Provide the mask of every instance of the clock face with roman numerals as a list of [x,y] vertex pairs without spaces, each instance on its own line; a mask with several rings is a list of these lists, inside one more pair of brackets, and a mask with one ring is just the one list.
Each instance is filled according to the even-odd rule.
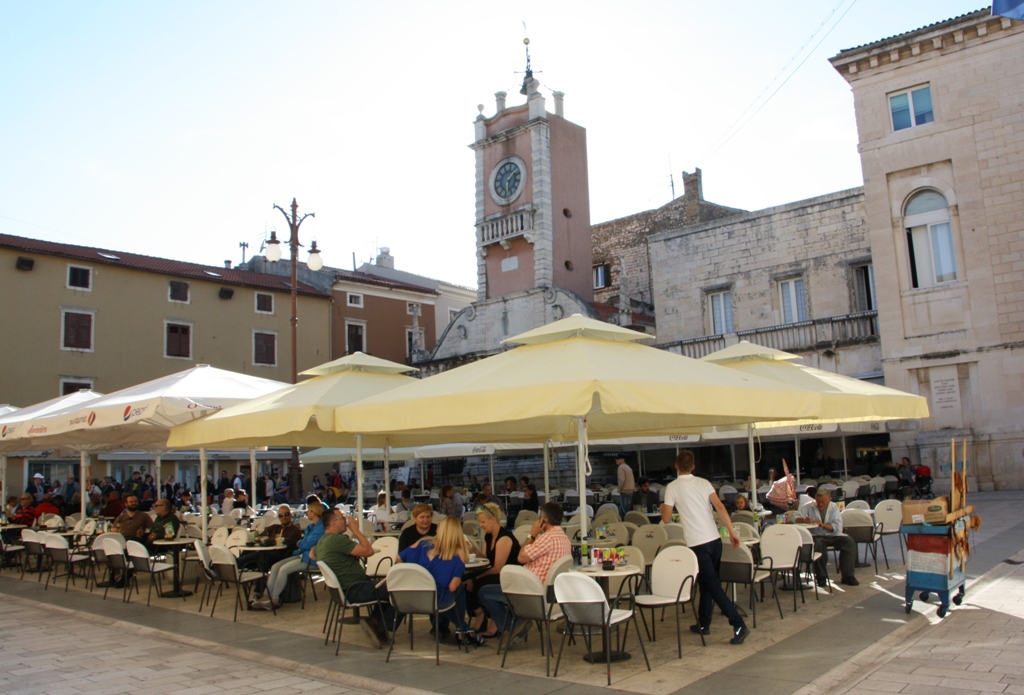
[[502,199],[510,199],[514,197],[518,191],[522,178],[522,172],[518,164],[512,161],[506,161],[500,165],[494,179],[494,191],[496,196]]

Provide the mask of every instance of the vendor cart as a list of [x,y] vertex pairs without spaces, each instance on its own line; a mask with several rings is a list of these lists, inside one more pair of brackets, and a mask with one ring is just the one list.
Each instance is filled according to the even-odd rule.
[[903,524],[900,531],[906,536],[908,549],[905,612],[911,613],[915,592],[920,592],[919,599],[926,602],[933,591],[941,602],[936,614],[941,618],[946,615],[951,600],[955,605],[960,605],[965,594],[966,567],[966,555],[958,550],[958,539],[964,539],[970,524],[970,517],[966,515],[945,524]]

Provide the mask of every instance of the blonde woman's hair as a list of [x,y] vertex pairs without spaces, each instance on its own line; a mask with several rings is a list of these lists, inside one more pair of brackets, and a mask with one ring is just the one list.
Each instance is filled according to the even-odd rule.
[[437,532],[432,542],[435,552],[444,560],[450,560],[457,555],[460,555],[464,545],[464,537],[461,525],[455,517],[447,516],[438,525]]
[[487,502],[479,507],[477,510],[477,514],[483,513],[496,520],[500,521],[501,517],[501,511],[499,506],[493,502]]
[[313,516],[318,519],[322,518],[325,507],[319,502],[312,502],[307,505],[307,511]]

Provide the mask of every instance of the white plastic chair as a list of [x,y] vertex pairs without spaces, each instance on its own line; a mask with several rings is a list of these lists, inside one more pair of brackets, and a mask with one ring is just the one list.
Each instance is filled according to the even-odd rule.
[[882,548],[886,563],[887,569],[890,569],[883,537],[890,535],[897,535],[902,558],[906,564],[903,548],[903,540],[901,532],[902,518],[902,503],[898,500],[883,500],[875,507],[874,520],[876,524],[881,524]]
[[783,615],[773,576],[767,571],[757,569],[750,548],[744,545],[734,548],[729,544],[723,544],[723,551],[720,564],[719,575],[721,582],[729,584],[744,584],[749,586],[749,603],[752,612],[754,629],[756,626],[756,604],[755,585],[761,585],[762,589],[761,601],[763,602],[763,583],[767,580],[772,580],[773,597],[775,598],[781,619]]
[[[332,629],[334,633],[334,638],[337,643],[336,650],[336,657],[340,651],[340,638],[346,613],[349,608],[358,609],[358,608],[375,606],[379,604],[377,598],[371,601],[356,603],[351,603],[347,601],[343,590],[333,570],[322,561],[317,561],[317,565],[324,580],[330,599],[324,627],[325,639],[325,646],[331,637]],[[333,617],[334,625],[330,624]]]
[[638,528],[642,526],[648,525],[649,521],[647,516],[637,511],[631,511],[627,512],[623,521],[629,523],[635,524]]
[[664,529],[669,540],[681,540],[685,541],[685,533],[683,527],[677,523],[662,524]]
[[[387,577],[386,582],[390,600],[395,609],[395,620],[389,628],[391,641],[385,663],[389,662],[397,637],[397,618],[399,614],[409,617],[410,649],[414,649],[413,642],[412,616],[418,614],[432,615],[436,624],[439,615],[453,607],[455,603],[451,597],[445,605],[439,604],[436,584],[432,576],[426,569],[416,564],[402,563],[392,568]],[[435,664],[440,665],[439,653],[440,629],[435,631]]]
[[[861,481],[857,480],[850,480],[843,483],[842,488],[845,500],[853,500],[859,496]],[[850,505],[848,501],[847,506]]]
[[[650,666],[634,609],[614,609],[610,607],[600,585],[592,578],[577,572],[566,572],[555,578],[554,587],[556,599],[562,609],[566,619],[566,624],[554,674],[557,678],[561,657],[564,650],[566,635],[571,632],[574,625],[596,627],[601,628],[603,638],[607,668],[607,684],[611,686],[611,628],[627,623],[627,628],[623,640],[628,636],[628,622],[632,620],[649,672]],[[591,661],[595,661],[590,645],[590,637],[584,632],[584,638]]]
[[846,509],[851,509],[867,511],[871,509],[871,508],[867,501],[858,499],[853,501],[846,505]]
[[513,532],[514,536],[521,545],[525,542],[529,534],[531,529],[531,525],[523,524],[525,525],[517,525]]
[[368,576],[373,577],[381,577],[386,575],[392,566],[396,565],[396,560],[398,553],[398,539],[390,536],[383,536],[373,541],[372,546],[376,552],[373,556],[366,558],[366,571]]
[[[814,537],[808,529],[798,525],[796,527],[802,538],[803,542],[801,553],[801,562],[806,568],[807,573],[811,577],[815,584],[814,588],[816,601],[818,598],[818,585],[815,577],[814,566],[823,555],[820,551],[815,550],[814,543]],[[831,581],[826,572],[825,581],[830,594],[832,589]]]
[[803,588],[799,575],[800,560],[803,543],[803,539],[797,527],[792,525],[775,524],[767,527],[762,531],[760,545],[761,561],[757,569],[769,572],[773,575],[780,574],[791,574],[794,585],[794,613],[797,609],[797,587],[803,601]]
[[103,595],[105,600],[109,590],[114,584],[113,577],[115,572],[119,572],[125,590],[122,595],[122,601],[127,602],[127,589],[131,586],[128,579],[129,565],[126,553],[126,542],[122,534],[110,532],[104,534],[101,538],[101,543],[109,570],[109,579]]
[[531,510],[521,510],[516,517],[515,524],[516,528],[525,526],[529,529],[538,518],[538,513]]
[[210,541],[211,545],[226,546],[230,533],[228,528],[224,527],[217,527],[210,537]]
[[[689,602],[697,620],[696,606],[694,600],[698,570],[698,561],[693,551],[684,546],[665,547],[654,559],[651,569],[651,594],[635,596],[636,604],[647,629],[647,624],[642,612],[642,608],[649,608],[651,612],[650,638],[652,642],[656,640],[655,631],[655,609],[661,607],[674,606],[676,617],[678,658],[681,658],[681,616],[679,610],[680,605]],[[702,644],[706,644],[703,633],[700,632]]]
[[[147,607],[149,606],[154,582],[158,583],[158,591],[162,594],[162,583],[160,578],[163,573],[170,571],[175,571],[175,567],[171,564],[155,561],[150,555],[145,546],[135,540],[129,540],[126,545],[127,553],[134,570],[131,574],[131,580],[138,594],[138,584],[137,579],[140,574],[150,574],[150,582],[147,594]],[[127,594],[130,602],[130,587]]]
[[211,618],[215,611],[218,599],[226,585],[232,585],[236,586],[236,597],[234,615],[234,621],[237,621],[238,608],[246,606],[243,602],[243,589],[247,603],[251,588],[254,582],[263,578],[262,572],[242,571],[238,568],[236,557],[227,549],[217,545],[211,545],[209,551],[213,569],[219,581],[211,612]]
[[661,545],[668,540],[668,534],[663,525],[650,524],[646,524],[637,528],[632,537],[632,545],[637,547],[641,550],[649,568]]
[[[557,603],[549,601],[548,590],[534,573],[524,567],[513,565],[505,565],[500,572],[501,589],[516,619],[535,621],[541,629],[541,649],[546,658],[546,675],[550,677],[550,659],[552,646],[550,628],[551,623],[562,618],[562,612]],[[513,631],[509,630],[501,667],[504,668],[511,645]]]
[[871,551],[874,561],[875,573],[878,574],[877,551],[877,544],[881,537],[881,524],[874,521],[866,511],[859,509],[845,509],[841,514],[843,533],[849,536],[859,544],[865,544],[865,562],[868,550]]
[[52,534],[45,534],[44,541],[46,551],[51,560],[44,591],[48,588],[51,578],[56,578],[60,575],[54,576],[54,570],[59,565],[64,565],[67,577],[65,590],[67,593],[69,584],[74,581],[74,565],[84,563],[89,560],[89,556],[85,554],[76,554],[71,552],[66,538]]

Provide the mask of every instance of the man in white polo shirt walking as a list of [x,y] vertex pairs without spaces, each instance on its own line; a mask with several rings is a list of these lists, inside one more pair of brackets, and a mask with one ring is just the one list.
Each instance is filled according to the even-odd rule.
[[734,548],[740,546],[740,539],[732,525],[729,515],[713,487],[707,480],[694,476],[695,460],[692,451],[681,450],[675,463],[679,476],[665,489],[665,500],[660,509],[663,522],[669,523],[674,509],[678,511],[684,531],[687,546],[694,552],[698,561],[698,583],[700,590],[698,609],[698,624],[690,627],[692,632],[708,634],[715,604],[726,614],[733,631],[732,644],[741,644],[750,632],[723,588],[718,575],[722,552],[722,539],[712,513],[713,506],[729,533],[730,541]]

